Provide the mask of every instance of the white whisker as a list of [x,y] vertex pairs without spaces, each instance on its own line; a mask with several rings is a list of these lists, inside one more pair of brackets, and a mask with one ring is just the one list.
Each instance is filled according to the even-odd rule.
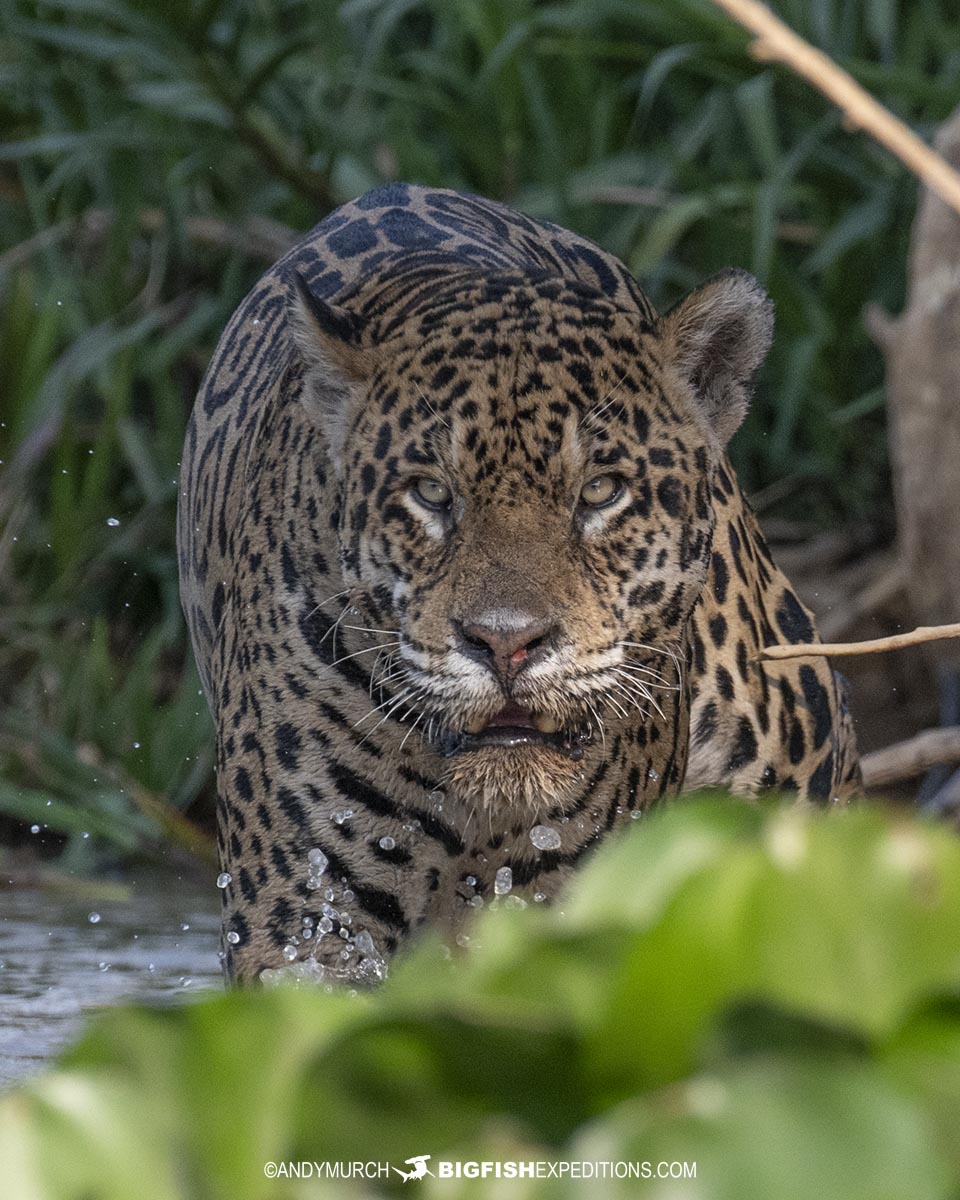
[[[325,605],[334,600],[338,599],[351,593],[352,589],[345,589],[328,597],[319,602],[306,614],[305,619],[309,620],[317,612]],[[349,603],[344,607],[349,607]]]
[[373,646],[365,648],[339,658],[329,665],[333,667],[362,655],[376,651],[380,652],[392,645],[399,646],[399,642],[387,643],[381,646]]

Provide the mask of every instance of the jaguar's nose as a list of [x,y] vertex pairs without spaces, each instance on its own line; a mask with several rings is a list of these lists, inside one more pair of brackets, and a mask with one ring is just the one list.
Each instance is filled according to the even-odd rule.
[[522,669],[543,657],[555,640],[556,628],[547,621],[534,618],[531,614],[510,614],[510,620],[505,620],[504,615],[493,613],[463,623],[454,621],[459,650],[469,657],[488,666],[500,677],[506,679],[512,678]]

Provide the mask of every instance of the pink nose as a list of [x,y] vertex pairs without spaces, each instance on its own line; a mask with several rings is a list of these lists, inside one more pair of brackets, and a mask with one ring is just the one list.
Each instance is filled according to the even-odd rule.
[[461,650],[478,661],[485,662],[501,677],[512,677],[528,662],[538,656],[538,651],[546,650],[552,630],[546,622],[533,620],[509,629],[498,628],[478,622],[464,624],[458,628],[461,642]]

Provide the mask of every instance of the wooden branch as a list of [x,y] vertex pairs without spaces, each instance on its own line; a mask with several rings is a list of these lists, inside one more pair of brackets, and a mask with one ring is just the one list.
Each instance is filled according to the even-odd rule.
[[822,643],[778,644],[765,647],[760,650],[759,657],[764,660],[779,660],[817,656],[841,657],[883,652],[937,640],[960,637],[960,623],[939,626],[919,627],[910,632],[876,639],[847,643]]
[[880,750],[863,756],[861,762],[864,784],[866,788],[877,788],[911,779],[922,774],[935,765],[960,763],[960,726],[927,730],[911,738]]
[[828,56],[802,39],[758,0],[714,0],[715,4],[756,37],[750,52],[760,61],[781,62],[803,78],[841,109],[848,127],[862,129],[891,152],[914,174],[960,214],[960,175],[935,151],[928,146],[904,123],[878,102]]

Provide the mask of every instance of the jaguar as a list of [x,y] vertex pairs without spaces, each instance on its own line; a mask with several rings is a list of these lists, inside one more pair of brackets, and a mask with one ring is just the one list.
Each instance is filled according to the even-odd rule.
[[666,796],[710,785],[749,795],[773,788],[822,805],[846,802],[860,783],[856,743],[843,682],[823,657],[764,662],[763,646],[817,641],[813,619],[773,560],[726,454],[773,336],[772,302],[744,270],[724,271],[660,315],[620,261],[581,236],[484,198],[395,182],[333,211],[262,277],[228,323],[203,380],[186,435],[179,496],[178,547],[182,603],[216,730],[223,970],[229,980],[380,980],[401,942],[425,925],[462,942],[465,919],[483,905],[551,902],[590,850]]

